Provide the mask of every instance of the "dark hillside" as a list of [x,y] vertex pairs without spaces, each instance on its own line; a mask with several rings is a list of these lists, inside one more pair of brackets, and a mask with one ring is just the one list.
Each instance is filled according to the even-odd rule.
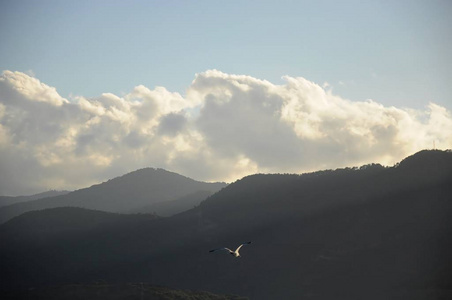
[[0,231],[11,232],[17,231],[23,239],[25,234],[27,238],[40,238],[40,236],[46,237],[57,234],[67,234],[73,232],[84,233],[95,230],[97,228],[104,228],[110,226],[124,225],[130,223],[136,223],[140,224],[147,221],[156,219],[159,217],[149,214],[135,214],[131,215],[111,213],[74,207],[61,207],[37,211],[33,211],[25,213],[20,217],[14,218],[0,227]]
[[114,285],[105,283],[98,283],[94,284],[77,284],[47,287],[45,288],[30,289],[25,291],[11,291],[0,294],[5,299],[37,300],[41,299],[46,300],[80,300],[84,299],[109,300],[171,300],[175,299],[182,300],[245,300],[249,298],[231,295],[220,295],[202,291],[177,290],[159,286],[154,286],[143,283],[131,283]]
[[[126,223],[115,223],[83,235],[69,234],[63,239],[53,237],[49,233],[44,244],[29,238],[26,228],[12,224],[28,216],[23,214],[0,227],[0,237],[6,246],[0,249],[2,278],[8,278],[3,283],[7,288],[104,280],[108,282],[147,282],[187,289],[206,290],[217,293],[246,295],[253,299],[444,299],[452,297],[452,263],[450,255],[452,228],[452,152],[429,151],[419,153],[403,161],[396,167],[386,168],[376,165],[299,175],[256,175],[247,177],[230,185],[207,199],[198,207],[172,217]],[[210,249],[220,247],[235,247],[245,241],[253,241],[251,245],[241,248],[242,257],[236,259],[222,252],[209,253]],[[422,180],[426,173],[429,179]]]

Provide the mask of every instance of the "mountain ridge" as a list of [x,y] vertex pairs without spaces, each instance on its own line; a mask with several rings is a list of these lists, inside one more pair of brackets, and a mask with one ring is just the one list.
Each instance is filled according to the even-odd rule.
[[[414,174],[407,163],[391,167],[372,165],[361,168],[349,168],[302,175],[278,174],[249,176],[235,182],[205,200],[197,207],[171,217],[152,220],[113,224],[94,231],[90,234],[70,234],[57,238],[45,233],[37,240],[30,239],[27,228],[6,225],[28,216],[22,215],[0,226],[0,238],[5,242],[0,251],[0,270],[8,286],[25,287],[35,285],[58,284],[102,279],[109,282],[142,281],[175,287],[243,295],[255,299],[431,299],[433,295],[446,298],[452,296],[452,260],[449,254],[449,238],[452,232],[452,152],[428,152],[427,157],[415,156],[411,161],[422,174]],[[252,245],[241,250],[242,258],[236,260],[228,255],[213,255],[207,251],[216,247],[233,247],[246,241],[253,241]],[[426,159],[435,163],[424,163]]]
[[[221,182],[213,183],[209,183],[197,181],[176,173],[164,170],[165,169],[143,168],[92,186],[74,191],[64,195],[24,202],[14,204],[0,208],[0,223],[3,223],[15,216],[31,210],[37,210],[47,208],[67,206],[72,206],[105,211],[110,212],[123,212],[136,211],[153,203],[175,200],[199,191],[208,191],[214,193],[227,185]],[[198,203],[200,202],[205,199],[199,199]]]

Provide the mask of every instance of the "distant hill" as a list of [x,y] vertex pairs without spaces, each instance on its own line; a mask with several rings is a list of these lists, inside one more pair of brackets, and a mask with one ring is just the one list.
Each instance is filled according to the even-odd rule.
[[39,199],[57,196],[63,195],[69,193],[69,191],[60,191],[53,190],[45,192],[28,196],[0,196],[0,207],[17,203],[22,202],[31,201]]
[[[97,224],[93,230],[72,229],[61,225],[58,210],[47,210],[21,215],[0,226],[0,275],[4,289],[23,288],[96,281],[115,282],[146,282],[185,289],[205,290],[222,294],[237,294],[256,299],[450,299],[452,295],[452,258],[450,254],[450,237],[452,233],[452,157],[451,151],[423,151],[407,158],[394,167],[385,167],[376,164],[300,175],[280,174],[248,176],[228,186],[205,200],[197,207],[168,218],[141,219],[140,215],[130,216],[130,221],[111,222],[107,225]],[[209,253],[210,249],[220,247],[235,247],[245,241],[252,241],[251,245],[241,248],[242,257],[236,259],[222,252]],[[53,228],[64,228],[56,235]]]
[[[19,203],[0,208],[0,224],[27,211],[39,210],[47,208],[68,206],[85,208],[110,212],[141,212],[141,208],[145,212],[149,211],[147,207],[155,203],[159,203],[176,200],[191,195],[198,195],[202,197],[190,202],[188,207],[192,207],[193,203],[198,203],[205,199],[204,195],[211,195],[227,185],[224,183],[209,183],[196,181],[178,174],[161,169],[145,168],[127,174],[123,176],[112,179],[106,182],[83,189],[77,190],[64,195]],[[177,213],[182,211],[188,206],[180,201],[172,204],[171,213]],[[159,214],[158,206],[151,211]],[[164,208],[164,213],[167,214],[168,210]]]

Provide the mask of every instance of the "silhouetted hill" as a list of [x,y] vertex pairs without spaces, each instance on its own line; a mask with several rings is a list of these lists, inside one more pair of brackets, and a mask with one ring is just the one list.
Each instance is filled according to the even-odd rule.
[[36,288],[23,291],[11,291],[0,295],[3,299],[40,300],[38,299],[49,300],[73,300],[92,299],[101,300],[105,299],[112,300],[171,300],[175,299],[182,300],[245,300],[249,298],[232,295],[218,295],[203,291],[176,290],[165,287],[151,285],[144,283],[113,284],[101,283],[95,284],[77,284],[57,286],[42,288]]
[[[125,224],[111,223],[110,227],[87,234],[72,234],[68,229],[64,239],[47,234],[37,239],[31,239],[26,226],[18,226],[12,223],[29,216],[23,215],[0,226],[0,238],[5,246],[0,248],[0,275],[5,279],[2,284],[9,288],[19,288],[101,280],[109,282],[147,282],[186,289],[207,290],[215,293],[244,295],[254,299],[444,299],[452,297],[452,258],[450,254],[450,238],[452,231],[452,152],[428,151],[411,156],[394,167],[386,168],[379,165],[372,165],[299,175],[255,175],[246,177],[228,186],[210,197],[195,208],[169,218],[160,218]],[[253,241],[251,245],[243,248],[239,259],[220,252],[208,253],[210,249],[220,247],[235,247],[245,241]]]
[[[38,210],[47,208],[68,206],[77,207],[113,212],[126,212],[133,211],[138,212],[143,207],[156,203],[176,200],[200,191],[207,191],[211,194],[226,186],[226,183],[208,183],[196,181],[178,174],[160,169],[145,168],[129,173],[123,176],[112,179],[106,182],[60,196],[19,203],[0,208],[0,224],[27,211]],[[182,212],[185,206],[181,206],[183,207],[177,211],[177,207],[173,207],[173,211]],[[160,213],[156,208],[155,213]],[[198,199],[199,202],[204,199]]]
[[92,234],[96,229],[103,230],[110,227],[114,228],[130,226],[144,222],[154,221],[158,216],[147,214],[119,214],[74,207],[60,207],[58,208],[52,208],[36,211],[27,212],[18,217],[14,218],[5,224],[2,225],[1,230],[8,232],[17,233],[28,239],[41,239],[60,234],[65,235],[74,233],[81,234]]
[[0,196],[0,207],[26,201],[31,201],[39,199],[57,196],[63,195],[69,193],[69,191],[59,191],[51,190],[46,192],[45,192],[28,196]]

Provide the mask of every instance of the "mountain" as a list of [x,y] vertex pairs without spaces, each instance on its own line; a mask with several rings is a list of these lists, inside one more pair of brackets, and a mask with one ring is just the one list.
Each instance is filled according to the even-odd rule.
[[[70,226],[56,235],[53,228],[65,228],[55,218],[67,219],[55,209],[23,214],[0,226],[0,273],[3,289],[24,289],[43,286],[98,281],[123,283],[132,282],[146,282],[185,289],[207,290],[215,293],[243,295],[255,299],[450,299],[452,295],[452,259],[449,246],[452,233],[452,151],[422,151],[389,168],[377,164],[298,175],[288,174],[261,174],[249,176],[229,185],[194,208],[168,218],[141,219],[139,215],[128,216],[137,222],[109,222],[108,226],[98,225],[91,230]],[[235,247],[247,240],[253,243],[241,249],[241,258],[236,258],[221,252],[208,253],[210,249],[221,247]]]
[[28,196],[0,196],[0,207],[9,205],[21,202],[31,201],[40,199],[45,198],[58,196],[63,195],[69,193],[69,191],[61,191],[51,190],[46,192],[45,192]]
[[[123,176],[112,179],[106,182],[83,189],[77,190],[64,195],[19,203],[0,208],[0,224],[27,211],[39,210],[47,208],[68,206],[85,208],[110,212],[141,212],[142,207],[148,213],[147,207],[152,204],[176,200],[196,193],[202,197],[206,194],[200,193],[206,191],[209,196],[227,185],[224,183],[209,183],[196,181],[178,174],[161,169],[145,168],[127,174]],[[181,205],[173,205],[171,212],[175,213],[183,211],[187,205],[183,204]],[[194,202],[198,203],[206,198],[197,198],[189,204],[191,208]],[[160,213],[157,206],[152,212]],[[165,214],[169,210],[164,210]]]

